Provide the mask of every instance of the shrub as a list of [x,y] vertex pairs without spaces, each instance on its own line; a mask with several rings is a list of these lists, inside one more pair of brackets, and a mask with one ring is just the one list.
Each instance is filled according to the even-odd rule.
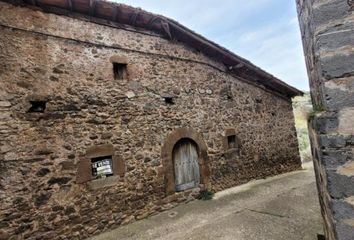
[[200,191],[199,196],[198,194],[197,199],[202,200],[211,200],[213,198],[214,194],[213,192],[206,190],[202,190],[204,191]]

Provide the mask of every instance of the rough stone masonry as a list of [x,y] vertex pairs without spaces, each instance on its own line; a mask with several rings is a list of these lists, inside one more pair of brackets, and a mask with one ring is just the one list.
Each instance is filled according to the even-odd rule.
[[[122,5],[101,1],[59,1],[0,1],[0,202],[0,239],[81,239],[151,215],[195,198],[200,190],[219,191],[251,180],[299,169],[300,161],[290,98],[301,93],[246,61],[170,20]],[[195,150],[200,174],[198,185],[181,191],[175,187],[176,162],[175,149],[180,140],[192,142],[189,147]],[[202,43],[208,47],[200,49]]]
[[298,12],[308,72],[310,80],[311,93],[315,111],[314,116],[310,121],[310,127],[312,147],[315,163],[315,167],[320,200],[325,226],[326,239],[350,240],[354,239],[354,66],[354,26],[353,1],[339,0],[297,0]]

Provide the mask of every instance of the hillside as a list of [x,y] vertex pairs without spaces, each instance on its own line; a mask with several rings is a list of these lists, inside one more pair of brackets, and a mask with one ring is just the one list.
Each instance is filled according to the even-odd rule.
[[301,97],[295,97],[293,100],[293,106],[294,110],[295,122],[299,144],[300,153],[302,162],[306,162],[311,161],[311,152],[309,139],[308,134],[307,122],[308,116],[312,111],[312,106],[310,94],[307,92]]

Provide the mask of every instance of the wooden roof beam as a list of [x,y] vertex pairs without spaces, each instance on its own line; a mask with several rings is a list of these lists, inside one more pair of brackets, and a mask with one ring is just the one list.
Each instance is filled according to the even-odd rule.
[[92,17],[95,13],[97,0],[96,2],[96,0],[90,0],[90,6],[89,13]]
[[112,19],[113,21],[117,21],[118,17],[118,11],[119,13],[118,8],[119,7],[115,6],[113,8]]
[[67,4],[69,8],[70,11],[74,11],[73,2],[72,0],[67,0]]
[[27,2],[34,6],[37,6],[38,5],[36,0],[27,0]]

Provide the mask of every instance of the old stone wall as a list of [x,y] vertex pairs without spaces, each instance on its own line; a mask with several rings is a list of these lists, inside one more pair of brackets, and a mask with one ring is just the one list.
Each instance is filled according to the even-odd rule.
[[315,110],[314,116],[310,123],[311,138],[320,199],[325,225],[326,239],[354,239],[354,161],[353,157],[354,153],[354,46],[354,24],[353,5],[352,1],[336,0],[329,1],[325,0],[297,0],[298,12],[311,89],[312,98]]
[[[168,169],[162,162],[161,151],[166,139],[181,128],[189,128],[198,133],[198,141],[204,141],[207,151],[202,152],[208,178],[208,188],[217,191],[246,182],[250,180],[299,169],[300,165],[291,101],[274,94],[266,89],[248,84],[228,74],[223,65],[180,43],[166,40],[151,32],[139,30],[113,28],[78,19],[61,16],[0,2],[0,190],[0,239],[61,239],[84,238],[172,207],[179,203],[194,199],[199,190],[195,189],[172,194],[166,193],[166,176]],[[119,169],[114,169],[114,176],[98,181],[88,180],[85,162],[89,156],[95,156],[99,153],[113,155]],[[111,59],[123,59],[127,64],[127,73],[124,79],[115,79]],[[234,132],[237,137],[237,149],[225,150],[225,137]],[[46,102],[45,112],[29,112],[32,102]],[[166,96],[172,97],[173,104],[165,101]]]

